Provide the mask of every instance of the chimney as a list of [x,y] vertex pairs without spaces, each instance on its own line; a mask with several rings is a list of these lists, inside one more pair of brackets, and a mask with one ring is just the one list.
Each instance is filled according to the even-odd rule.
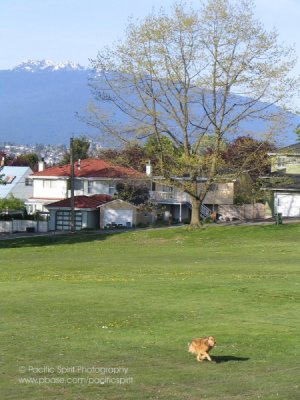
[[4,155],[1,159],[1,163],[0,166],[3,167],[5,166],[5,158]]
[[38,172],[44,171],[45,167],[45,164],[43,159],[40,161],[38,161]]
[[150,159],[146,165],[146,174],[147,176],[151,176],[152,174],[152,168],[151,161]]

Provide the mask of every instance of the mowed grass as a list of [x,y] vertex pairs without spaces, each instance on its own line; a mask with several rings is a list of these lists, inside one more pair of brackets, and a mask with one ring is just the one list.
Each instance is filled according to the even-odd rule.
[[[1,330],[1,399],[23,400],[60,399],[66,400],[123,399],[133,400],[154,399],[263,399],[299,399],[299,353],[300,225],[241,227],[208,227],[198,231],[189,231],[184,228],[138,231],[109,235],[86,234],[5,241],[0,242],[1,294],[0,308]],[[187,344],[190,338],[214,334],[218,345],[211,353],[215,362],[197,363],[194,356],[187,352]],[[100,368],[120,368],[129,370],[105,371]],[[21,378],[38,379],[34,381],[21,382]],[[111,379],[122,378],[121,384]],[[77,367],[89,368],[80,372]],[[65,374],[62,368],[70,368]]]

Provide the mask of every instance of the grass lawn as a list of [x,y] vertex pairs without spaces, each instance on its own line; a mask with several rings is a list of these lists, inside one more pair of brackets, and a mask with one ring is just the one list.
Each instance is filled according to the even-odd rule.
[[[276,226],[228,227],[209,226],[199,231],[188,231],[184,228],[138,231],[109,235],[84,234],[5,241],[0,242],[1,299],[0,303],[1,341],[1,369],[0,398],[6,400],[66,400],[125,399],[132,400],[155,399],[239,399],[286,400],[299,399],[299,354],[300,224]],[[218,346],[210,352],[215,362],[198,363],[187,351],[187,343],[192,338],[214,334]]]

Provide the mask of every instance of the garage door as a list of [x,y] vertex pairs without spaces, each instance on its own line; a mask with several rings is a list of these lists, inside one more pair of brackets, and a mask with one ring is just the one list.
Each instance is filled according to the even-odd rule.
[[[57,211],[56,216],[56,230],[70,230],[71,228],[71,212],[69,211]],[[75,213],[75,229],[79,231],[82,227],[82,213],[77,211]]]
[[108,224],[120,224],[124,226],[128,226],[129,223],[131,227],[132,226],[133,220],[133,210],[127,210],[121,209],[123,210],[113,209],[104,209],[104,211],[103,222],[105,227]]
[[275,194],[275,212],[282,213],[283,216],[288,217],[300,217],[300,195],[298,194]]

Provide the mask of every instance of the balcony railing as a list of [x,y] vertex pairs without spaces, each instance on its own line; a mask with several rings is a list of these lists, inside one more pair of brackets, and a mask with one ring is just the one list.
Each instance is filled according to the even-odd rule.
[[[150,199],[157,202],[166,203],[187,203],[191,204],[191,198],[187,193],[181,192],[172,192],[154,191],[150,191]],[[210,217],[211,213],[211,210],[203,204],[201,206],[200,214],[202,218]]]
[[190,202],[190,197],[187,193],[181,192],[174,192],[154,191],[150,191],[149,194],[150,194],[150,198],[152,201],[163,202]]

